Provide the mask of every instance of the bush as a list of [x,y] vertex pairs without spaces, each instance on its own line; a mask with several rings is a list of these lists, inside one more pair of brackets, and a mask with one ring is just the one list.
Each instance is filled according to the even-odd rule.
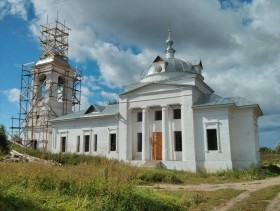
[[280,155],[280,142],[276,145],[275,149],[276,153],[279,153]]
[[5,127],[2,125],[0,125],[0,151],[6,154],[7,153],[9,152],[9,146],[8,139],[6,133]]

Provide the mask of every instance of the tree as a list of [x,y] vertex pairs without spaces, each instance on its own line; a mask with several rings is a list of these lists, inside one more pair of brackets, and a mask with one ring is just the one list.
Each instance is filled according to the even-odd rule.
[[7,136],[5,128],[3,125],[0,125],[0,151],[5,152],[3,153],[7,153],[9,150],[9,145]]
[[276,153],[280,153],[280,142],[276,145],[275,149]]

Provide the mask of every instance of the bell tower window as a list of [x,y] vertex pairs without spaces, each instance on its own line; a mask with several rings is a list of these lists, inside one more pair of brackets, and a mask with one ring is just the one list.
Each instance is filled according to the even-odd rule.
[[60,76],[58,77],[57,92],[57,101],[59,102],[63,102],[64,98],[64,81],[62,77]]
[[39,77],[39,86],[38,90],[39,88],[38,97],[41,99],[43,99],[46,93],[46,76],[45,74],[41,74]]

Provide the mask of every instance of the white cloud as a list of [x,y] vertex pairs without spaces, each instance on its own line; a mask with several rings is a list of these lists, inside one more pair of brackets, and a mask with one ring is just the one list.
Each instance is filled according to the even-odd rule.
[[9,102],[16,103],[20,102],[19,101],[20,95],[20,90],[16,88],[13,88],[9,90],[5,90],[4,93],[8,98]]
[[25,0],[1,0],[0,5],[0,20],[4,18],[6,16],[11,15],[16,16],[24,20],[27,20],[27,8],[26,10],[27,5],[27,1]]
[[92,92],[90,92],[89,88],[85,86],[82,86],[81,89],[81,99],[80,103],[81,105],[81,109],[85,109],[90,105],[89,100],[90,96],[92,96]]
[[114,100],[118,100],[118,95],[115,93],[103,91],[100,92],[102,93],[100,93],[102,97],[103,97],[106,102],[106,100],[109,101]]

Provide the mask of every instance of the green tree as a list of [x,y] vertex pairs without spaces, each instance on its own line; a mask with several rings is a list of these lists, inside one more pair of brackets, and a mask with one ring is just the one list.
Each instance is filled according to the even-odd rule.
[[280,142],[276,145],[275,149],[276,153],[280,153]]
[[5,128],[3,125],[0,125],[0,151],[5,152],[3,153],[7,153],[9,150],[9,145],[7,136]]

